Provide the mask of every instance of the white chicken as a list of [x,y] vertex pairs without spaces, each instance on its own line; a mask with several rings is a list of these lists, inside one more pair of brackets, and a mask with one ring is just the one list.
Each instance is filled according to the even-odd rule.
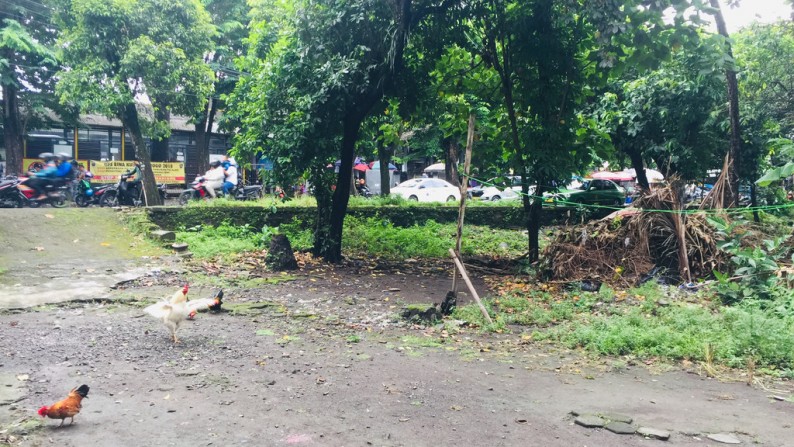
[[179,342],[176,333],[183,321],[193,314],[198,310],[205,309],[217,304],[217,299],[201,299],[190,301],[187,300],[188,286],[187,283],[182,289],[174,293],[170,300],[165,300],[149,306],[144,309],[144,312],[162,321],[169,331],[175,344]]

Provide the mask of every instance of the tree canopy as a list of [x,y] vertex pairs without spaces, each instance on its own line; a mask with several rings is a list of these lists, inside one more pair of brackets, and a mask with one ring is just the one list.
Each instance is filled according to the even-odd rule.
[[61,6],[57,14],[61,29],[60,44],[65,68],[59,72],[57,90],[62,102],[78,106],[81,111],[98,113],[121,120],[131,135],[136,155],[144,163],[144,181],[147,203],[156,204],[160,201],[150,164],[150,152],[143,139],[144,132],[153,138],[170,135],[169,123],[160,118],[162,111],[191,115],[199,109],[212,86],[213,72],[203,61],[203,56],[210,48],[214,31],[208,14],[197,0],[117,0],[108,2],[103,0],[74,0]]

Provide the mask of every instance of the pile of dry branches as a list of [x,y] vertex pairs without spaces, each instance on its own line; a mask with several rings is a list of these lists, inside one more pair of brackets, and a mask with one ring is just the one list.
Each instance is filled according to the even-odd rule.
[[707,277],[726,259],[718,248],[714,230],[703,215],[679,213],[675,190],[667,186],[646,193],[635,202],[636,209],[628,209],[609,216],[603,219],[563,230],[545,250],[542,268],[545,273],[555,279],[570,281],[585,279],[598,279],[603,281],[632,283],[639,277],[646,274],[655,267],[663,267],[678,273],[683,282],[690,282],[695,278]]

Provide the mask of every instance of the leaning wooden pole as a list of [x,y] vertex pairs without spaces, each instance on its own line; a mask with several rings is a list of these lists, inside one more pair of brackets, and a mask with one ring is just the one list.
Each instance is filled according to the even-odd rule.
[[460,273],[464,281],[467,286],[485,318],[491,325],[493,322],[469,278],[462,263],[453,249],[448,250],[456,266],[460,271]]
[[[459,213],[457,223],[457,230],[455,248],[455,253],[460,256],[463,226],[465,215],[466,202],[468,194],[468,186],[472,153],[473,149],[474,133],[476,119],[474,114],[470,114],[468,123],[467,142],[465,151],[464,168],[464,173],[461,181],[459,187],[461,197],[459,207]],[[453,292],[457,292],[457,269],[453,268]]]

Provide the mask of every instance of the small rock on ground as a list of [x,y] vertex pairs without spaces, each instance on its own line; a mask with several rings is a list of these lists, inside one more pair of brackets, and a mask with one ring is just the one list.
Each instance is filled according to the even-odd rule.
[[614,421],[607,424],[605,428],[610,431],[617,434],[633,434],[637,431],[637,427],[627,423],[623,422]]
[[164,242],[170,242],[175,241],[175,233],[171,231],[161,230],[151,231],[151,237],[156,240]]
[[662,430],[649,427],[640,427],[637,431],[638,434],[645,437],[662,440],[667,440],[670,438],[670,434],[667,430]]
[[574,420],[575,424],[588,428],[599,428],[604,427],[606,421],[598,416],[592,415],[581,415]]
[[627,424],[631,424],[633,422],[633,418],[629,416],[615,413],[599,413],[598,415],[603,418],[610,421],[617,422],[622,422]]
[[739,444],[742,442],[732,434],[722,433],[718,433],[714,434],[708,434],[706,437],[714,441],[726,444]]

